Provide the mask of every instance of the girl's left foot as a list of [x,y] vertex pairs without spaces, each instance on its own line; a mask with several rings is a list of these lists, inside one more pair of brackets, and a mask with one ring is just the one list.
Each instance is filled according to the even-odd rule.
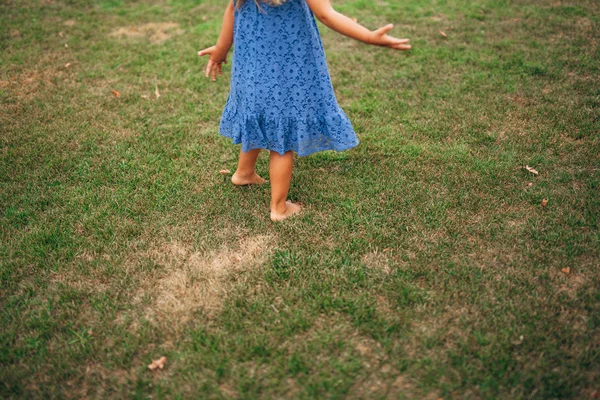
[[243,176],[239,175],[236,171],[232,177],[231,180],[234,185],[240,186],[256,184],[265,184],[267,181],[255,173],[249,176]]

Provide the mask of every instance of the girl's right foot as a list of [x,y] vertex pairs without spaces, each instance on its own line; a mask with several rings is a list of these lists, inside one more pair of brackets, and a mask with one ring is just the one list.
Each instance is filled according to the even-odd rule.
[[270,215],[271,220],[275,222],[282,221],[301,211],[301,206],[290,201],[285,201],[285,209],[283,210],[279,209],[278,211],[276,208],[272,207],[271,212],[271,217]]
[[237,173],[237,172],[232,176],[231,180],[234,185],[239,186],[249,185],[256,184],[263,184],[267,182],[267,181],[255,173],[249,176],[242,176]]

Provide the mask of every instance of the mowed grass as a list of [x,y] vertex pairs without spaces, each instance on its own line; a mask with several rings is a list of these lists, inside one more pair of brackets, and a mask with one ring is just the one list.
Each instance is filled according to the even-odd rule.
[[[121,1],[2,1],[0,11],[0,396],[4,398],[349,398],[379,399],[440,398],[595,398],[600,388],[600,110],[599,41],[600,5],[597,1],[334,1],[336,8],[371,28],[395,22],[394,35],[411,38],[414,50],[400,54],[354,42],[320,25],[337,98],[354,124],[362,144],[346,153],[325,152],[296,160],[290,198],[305,205],[303,215],[278,225],[268,219],[269,187],[236,188],[217,171],[235,168],[238,149],[218,134],[219,117],[228,94],[229,66],[218,84],[205,80],[197,51],[216,42],[226,1],[209,0]],[[166,355],[165,369],[151,372],[146,365]],[[267,176],[267,153],[259,161],[258,172]],[[537,177],[520,167],[527,165],[540,171]]]

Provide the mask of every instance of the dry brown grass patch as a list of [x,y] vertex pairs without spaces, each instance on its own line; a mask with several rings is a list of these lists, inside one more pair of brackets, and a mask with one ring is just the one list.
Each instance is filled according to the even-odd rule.
[[366,266],[373,270],[382,272],[387,275],[391,273],[392,269],[390,266],[390,260],[386,252],[381,252],[377,250],[368,253],[363,256],[362,260]]
[[63,53],[49,51],[42,54],[38,59],[33,60],[28,64],[36,66],[32,68],[25,68],[19,71],[15,71],[8,75],[6,80],[0,80],[0,88],[9,90],[12,95],[18,99],[29,100],[35,97],[47,86],[54,86],[59,80],[61,85],[71,85],[72,81],[72,72],[73,66],[65,67],[68,59]]
[[166,268],[166,272],[157,281],[142,282],[142,287],[136,297],[137,302],[143,302],[145,297],[150,303],[144,309],[145,317],[152,322],[165,322],[171,327],[187,322],[197,310],[204,310],[209,316],[219,312],[234,282],[243,279],[243,272],[261,265],[267,260],[274,243],[271,236],[257,236],[243,239],[235,250],[225,247],[205,254],[195,251],[190,245],[179,242],[170,242],[150,249],[147,254],[150,259]]
[[146,39],[155,44],[161,44],[172,37],[183,34],[184,30],[179,28],[179,24],[172,22],[162,22],[158,23],[148,23],[140,25],[122,27],[114,30],[109,36],[123,38],[131,40]]
[[393,365],[393,361],[386,352],[379,342],[371,338],[359,334],[358,331],[353,331],[350,335],[350,341],[355,351],[359,354],[362,361],[363,369],[362,373],[357,377],[356,381],[349,391],[350,398],[355,398],[366,399],[383,397],[390,399],[405,398],[438,399],[437,393],[423,394],[417,389],[409,377],[399,372]]
[[474,321],[478,319],[478,313],[472,308],[465,305],[456,305],[451,307],[447,306],[442,314],[433,313],[423,308],[421,314],[422,318],[416,318],[411,321],[411,329],[412,333],[407,337],[411,338],[411,342],[406,344],[404,349],[412,358],[418,353],[426,351],[423,343],[427,340],[434,338],[439,339],[440,343],[438,347],[443,347],[445,355],[447,349],[455,349],[458,343],[465,340],[468,334],[462,329],[461,325],[469,321]]
[[557,289],[555,294],[564,293],[571,299],[577,299],[581,291],[586,289],[590,290],[594,290],[594,285],[592,284],[597,268],[594,261],[591,257],[583,256],[571,265],[564,265],[561,269],[554,267],[549,270],[550,276],[554,285]]

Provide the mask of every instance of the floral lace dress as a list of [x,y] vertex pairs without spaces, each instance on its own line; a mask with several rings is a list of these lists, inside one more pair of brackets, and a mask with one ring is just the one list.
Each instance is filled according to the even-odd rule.
[[350,121],[338,104],[333,90],[323,47],[314,15],[304,0],[287,0],[282,6],[271,6],[261,3],[259,9],[253,0],[245,0],[244,4],[234,12],[234,47],[230,93],[220,123],[221,134],[232,139],[234,144],[241,143],[243,152],[258,148],[271,150],[282,154],[292,149],[301,157],[320,151],[329,150],[341,151],[357,146],[359,142]]

